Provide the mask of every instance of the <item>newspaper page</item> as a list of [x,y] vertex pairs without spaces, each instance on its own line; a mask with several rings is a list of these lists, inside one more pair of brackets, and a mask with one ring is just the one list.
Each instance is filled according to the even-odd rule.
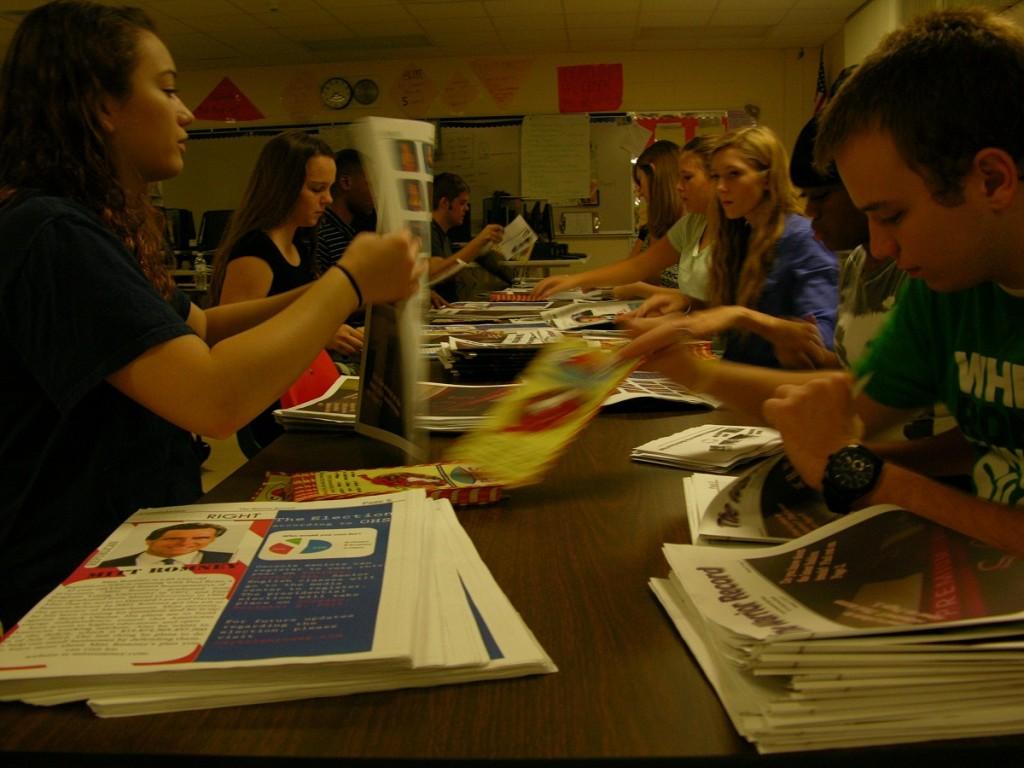
[[493,246],[494,250],[507,261],[518,262],[527,261],[537,240],[537,236],[520,213],[514,220],[504,227],[503,237],[500,242]]
[[734,540],[760,543],[780,543],[803,535],[841,517],[829,510],[821,494],[804,483],[785,455],[755,465],[742,474],[708,504],[701,517],[698,531],[701,538]]
[[408,667],[414,660],[414,621],[424,566],[423,491],[398,494],[300,505],[265,503],[215,504],[141,510],[129,518],[70,576],[11,629],[0,645],[0,699],[19,698],[20,682],[64,677],[74,681],[71,698],[77,698],[77,685],[103,688],[136,676],[161,673],[161,685],[179,678],[183,684],[214,669],[306,664],[372,662],[396,669]]
[[[375,305],[367,309],[356,427],[357,431],[394,446],[403,452],[407,463],[418,463],[426,459],[425,442],[417,427],[415,382],[425,379],[422,357],[419,353],[422,301],[418,295],[396,305]],[[378,231],[384,233],[408,229],[419,238],[423,257],[429,257],[433,170],[434,126],[426,122],[370,117],[355,121],[350,127],[350,135],[363,160],[376,205]]]
[[754,551],[666,544],[664,550],[672,570],[702,616],[730,633],[759,640],[864,635],[1024,620],[1024,566],[1005,552],[971,540],[961,534],[894,507],[876,506],[847,515],[789,543]]

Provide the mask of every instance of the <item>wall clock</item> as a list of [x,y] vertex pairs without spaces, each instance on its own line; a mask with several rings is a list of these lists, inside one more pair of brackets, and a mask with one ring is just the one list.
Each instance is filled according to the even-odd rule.
[[354,91],[355,100],[360,104],[365,105],[369,105],[375,102],[379,94],[379,88],[377,84],[373,79],[365,78],[360,80],[355,84]]
[[353,92],[352,86],[344,78],[338,77],[331,77],[324,82],[321,87],[320,92],[321,101],[327,108],[334,109],[343,109],[352,101]]

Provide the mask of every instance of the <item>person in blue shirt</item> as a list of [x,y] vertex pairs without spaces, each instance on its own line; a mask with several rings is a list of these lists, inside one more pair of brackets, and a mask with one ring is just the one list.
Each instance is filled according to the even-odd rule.
[[[778,138],[765,126],[751,126],[721,137],[711,151],[710,176],[716,192],[716,202],[708,208],[708,226],[713,236],[714,248],[709,271],[708,308],[683,316],[669,316],[666,321],[697,338],[721,337],[725,344],[724,359],[768,367],[807,368],[815,365],[806,353],[809,344],[818,344],[822,338],[831,349],[838,302],[838,266],[836,256],[815,238],[810,221],[800,213],[799,197],[790,180],[788,155]],[[793,319],[808,321],[794,324]]]

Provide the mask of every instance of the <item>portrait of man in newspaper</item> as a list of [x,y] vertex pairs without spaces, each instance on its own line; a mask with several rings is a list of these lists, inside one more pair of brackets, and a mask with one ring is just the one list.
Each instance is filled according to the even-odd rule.
[[204,522],[190,522],[162,526],[150,531],[145,538],[145,550],[128,555],[102,561],[98,567],[141,568],[230,562],[234,552],[215,551],[206,549],[228,530],[226,526]]

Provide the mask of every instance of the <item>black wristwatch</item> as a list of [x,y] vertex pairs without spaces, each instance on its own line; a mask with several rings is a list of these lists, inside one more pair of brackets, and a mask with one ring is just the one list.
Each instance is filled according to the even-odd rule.
[[862,445],[852,443],[829,456],[822,482],[823,495],[827,506],[833,513],[844,514],[850,512],[855,503],[873,490],[877,484],[884,464],[883,460]]

